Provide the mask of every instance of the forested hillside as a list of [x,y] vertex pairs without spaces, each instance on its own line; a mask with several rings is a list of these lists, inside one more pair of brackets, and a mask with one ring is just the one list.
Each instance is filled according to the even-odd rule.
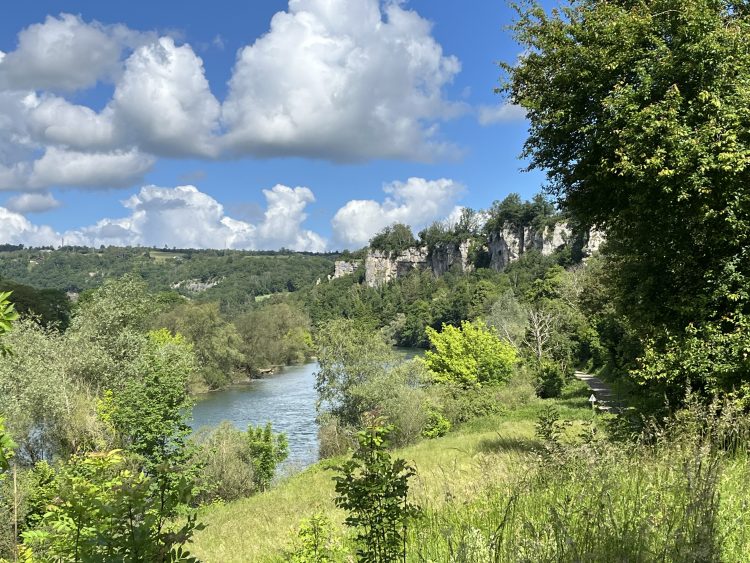
[[251,252],[228,250],[165,250],[111,247],[98,249],[65,247],[60,249],[24,249],[6,245],[4,249],[0,248],[0,278],[42,289],[53,289],[77,293],[100,286],[104,280],[134,274],[143,279],[152,291],[167,291],[173,289],[179,293],[201,301],[220,301],[223,310],[228,311],[244,307],[257,296],[292,291],[309,286],[333,273],[333,263],[337,254],[310,254],[291,252]]

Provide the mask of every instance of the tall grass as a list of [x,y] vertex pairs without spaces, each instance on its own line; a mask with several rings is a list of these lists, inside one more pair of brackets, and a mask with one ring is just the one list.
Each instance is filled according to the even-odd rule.
[[695,406],[668,423],[665,429],[646,432],[636,444],[625,445],[593,440],[574,446],[549,444],[532,475],[487,487],[483,494],[468,504],[453,504],[426,511],[423,520],[412,529],[410,561],[495,562],[735,562],[750,561],[750,525],[747,457],[743,445],[748,437],[746,420],[731,409],[703,408]]

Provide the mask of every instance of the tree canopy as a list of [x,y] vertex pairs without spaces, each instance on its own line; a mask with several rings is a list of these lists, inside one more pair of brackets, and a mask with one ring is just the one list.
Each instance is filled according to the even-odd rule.
[[665,324],[680,329],[698,318],[716,318],[748,298],[740,293],[750,271],[747,255],[750,239],[750,117],[750,10],[748,3],[729,0],[660,0],[649,2],[604,2],[593,0],[575,0],[548,14],[537,4],[519,8],[514,33],[525,50],[517,65],[503,64],[508,77],[504,89],[512,102],[525,107],[531,125],[524,152],[532,167],[547,171],[550,190],[561,198],[565,207],[580,222],[605,228],[610,249],[621,266],[619,278],[628,297],[630,315],[641,320],[641,326]]

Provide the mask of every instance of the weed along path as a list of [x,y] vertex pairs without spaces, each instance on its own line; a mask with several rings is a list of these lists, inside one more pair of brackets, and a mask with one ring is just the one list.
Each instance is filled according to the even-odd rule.
[[596,400],[595,407],[602,412],[612,413],[616,414],[621,412],[621,406],[616,400],[613,392],[610,386],[598,378],[580,371],[575,371],[573,376],[587,384]]

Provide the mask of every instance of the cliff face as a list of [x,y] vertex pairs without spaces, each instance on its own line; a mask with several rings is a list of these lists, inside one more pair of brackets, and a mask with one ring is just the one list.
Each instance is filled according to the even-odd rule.
[[392,280],[407,275],[412,269],[425,269],[428,265],[428,253],[426,248],[410,248],[402,252],[393,254],[377,250],[370,250],[365,260],[365,280],[367,285],[371,287],[378,287]]
[[344,276],[349,275],[354,273],[361,262],[359,261],[343,261],[339,260],[334,262],[334,273],[329,279],[336,279]]
[[440,244],[435,247],[429,257],[430,266],[433,273],[437,276],[441,276],[450,270],[454,265],[458,265],[462,272],[473,270],[473,265],[469,261],[469,241],[462,241],[459,245],[451,244]]
[[488,238],[488,248],[490,255],[490,268],[501,271],[510,263],[519,259],[522,254],[533,249],[540,251],[544,255],[548,255],[567,244],[572,238],[571,230],[566,223],[559,223],[552,227],[548,227],[543,230],[536,230],[531,226],[516,228],[510,227],[491,233]]
[[[371,249],[365,261],[365,282],[371,287],[378,287],[394,279],[406,275],[414,269],[429,269],[435,276],[441,276],[457,265],[464,272],[471,271],[474,267],[469,260],[469,241],[463,241],[459,244],[438,244],[430,253],[426,247],[413,247],[395,255]],[[526,251],[537,250],[544,255],[549,255],[559,249],[573,243],[575,237],[568,224],[560,222],[553,227],[537,230],[530,226],[518,228],[507,226],[500,230],[489,234],[485,248],[490,254],[490,268],[500,272],[510,263],[519,259]],[[597,251],[604,240],[604,234],[593,229],[583,237],[582,252],[584,259]]]

